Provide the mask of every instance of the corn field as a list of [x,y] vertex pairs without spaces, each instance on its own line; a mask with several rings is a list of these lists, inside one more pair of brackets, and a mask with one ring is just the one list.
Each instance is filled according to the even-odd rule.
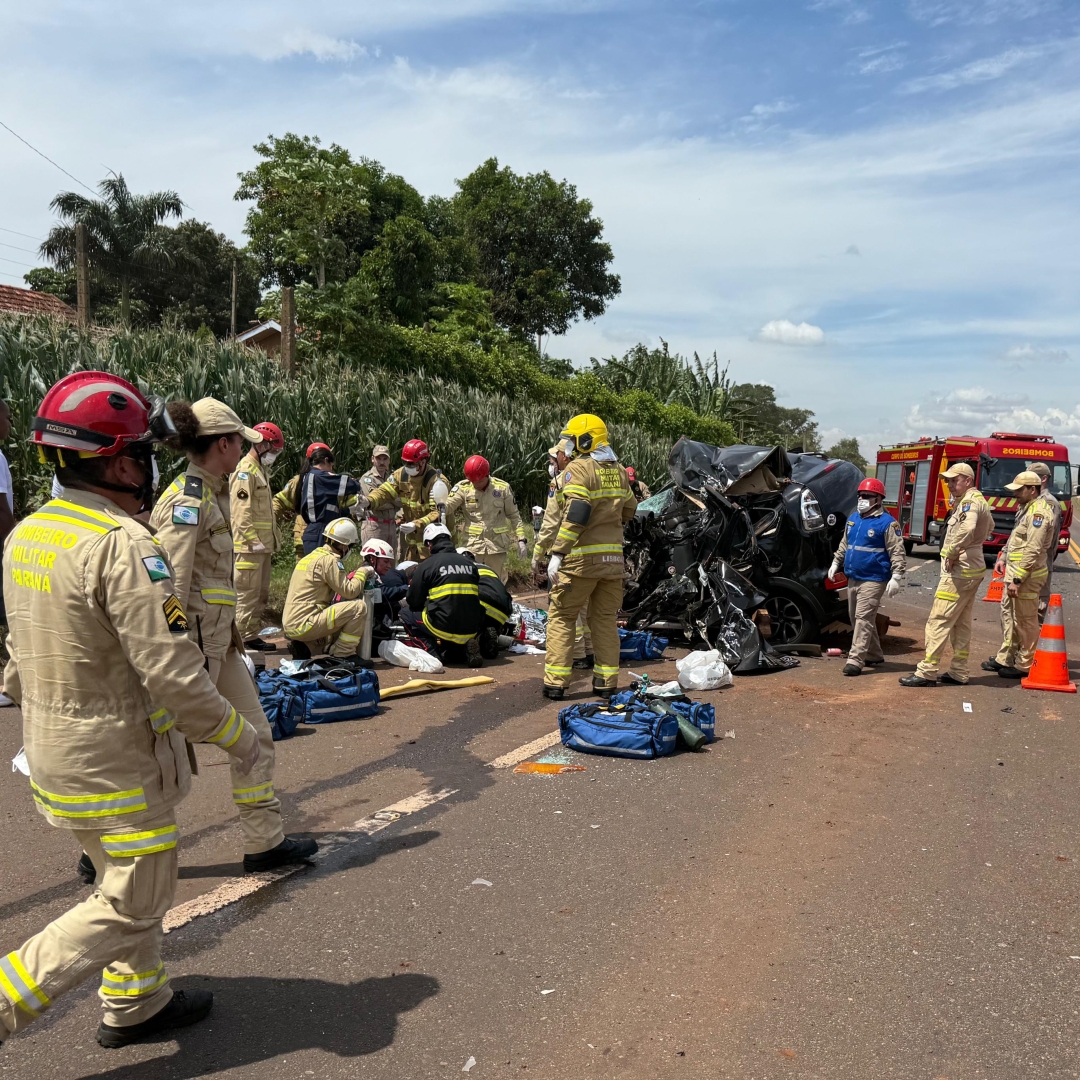
[[[5,450],[11,467],[18,513],[34,508],[46,497],[52,474],[28,444],[29,425],[48,387],[65,375],[79,369],[104,370],[127,378],[146,392],[191,400],[210,395],[227,402],[249,425],[268,419],[282,427],[287,447],[273,467],[274,487],[281,488],[298,470],[307,444],[323,440],[335,450],[337,469],[357,475],[369,468],[372,446],[385,442],[395,456],[405,441],[416,436],[430,444],[433,462],[453,481],[461,478],[464,460],[473,453],[484,454],[495,472],[512,485],[521,508],[543,503],[548,483],[546,452],[567,419],[565,408],[502,395],[426,376],[422,371],[406,374],[375,367],[356,368],[330,358],[307,361],[298,377],[288,379],[278,362],[257,351],[179,331],[83,331],[51,320],[0,319],[0,393],[12,412],[12,437]],[[670,443],[630,425],[613,425],[611,442],[622,462],[635,466],[650,487],[665,481]],[[161,454],[164,476],[176,471],[180,462]]]

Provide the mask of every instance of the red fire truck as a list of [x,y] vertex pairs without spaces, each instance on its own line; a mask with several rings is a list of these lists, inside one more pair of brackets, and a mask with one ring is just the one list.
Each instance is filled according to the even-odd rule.
[[989,502],[994,517],[994,530],[983,548],[987,555],[994,555],[1005,544],[1012,529],[1018,502],[1004,485],[1035,461],[1043,461],[1051,469],[1050,490],[1063,506],[1063,519],[1057,550],[1059,554],[1069,548],[1073,489],[1067,448],[1049,436],[996,432],[987,437],[925,437],[910,443],[879,448],[876,475],[885,486],[884,508],[898,520],[908,553],[915,544],[941,544],[949,511],[947,486],[939,474],[956,462],[967,462],[976,472],[976,485]]

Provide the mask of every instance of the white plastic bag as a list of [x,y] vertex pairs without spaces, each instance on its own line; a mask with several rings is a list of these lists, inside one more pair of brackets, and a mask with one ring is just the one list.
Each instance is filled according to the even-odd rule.
[[703,652],[694,652],[675,662],[679,672],[678,681],[683,688],[689,690],[709,690],[731,685],[734,680],[730,670],[720,657],[718,650],[711,650]]
[[436,656],[423,650],[408,646],[396,639],[388,639],[381,642],[379,646],[379,655],[388,662],[395,665],[426,673],[442,673],[445,669]]

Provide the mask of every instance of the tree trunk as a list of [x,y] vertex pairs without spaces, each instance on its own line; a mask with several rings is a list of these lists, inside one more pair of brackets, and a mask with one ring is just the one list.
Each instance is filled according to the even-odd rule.
[[121,279],[121,319],[124,326],[129,328],[130,324],[130,283],[127,277]]

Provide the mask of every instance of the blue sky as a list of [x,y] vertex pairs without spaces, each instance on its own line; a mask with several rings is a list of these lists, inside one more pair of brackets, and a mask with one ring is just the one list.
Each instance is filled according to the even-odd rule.
[[[489,155],[521,171],[546,169],[575,183],[603,218],[624,288],[605,316],[551,342],[550,351],[580,361],[662,338],[683,353],[718,354],[737,379],[772,382],[782,403],[814,408],[826,438],[857,435],[865,452],[906,435],[1019,430],[1056,432],[1080,453],[1079,313],[1080,6],[1052,0],[736,0],[603,2],[599,0],[356,0],[165,5],[42,1],[0,9],[0,119],[89,185],[114,168],[137,189],[175,187],[197,215],[241,242],[244,207],[232,200],[236,173],[252,163],[251,143],[285,129],[316,135],[383,162],[427,193],[444,193]],[[0,128],[0,230],[0,280],[18,284],[35,242],[51,225],[47,202],[69,180]]]

